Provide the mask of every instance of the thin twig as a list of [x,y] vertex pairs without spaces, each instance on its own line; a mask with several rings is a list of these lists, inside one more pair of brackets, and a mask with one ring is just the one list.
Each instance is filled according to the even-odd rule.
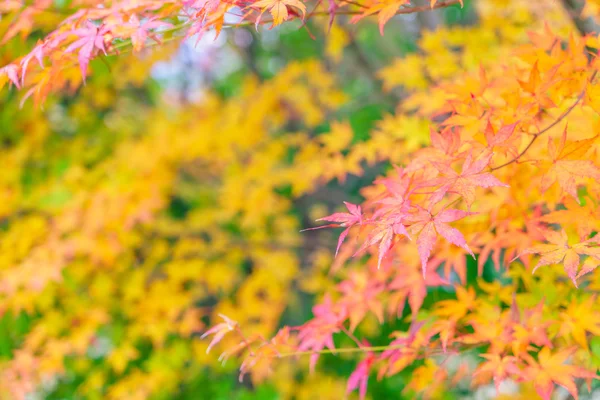
[[[460,3],[460,0],[450,0],[443,2],[439,2],[432,6],[427,5],[423,6],[408,7],[402,8],[396,11],[396,15],[410,14],[414,13],[430,11],[451,6]],[[185,22],[171,27],[161,31],[157,31],[156,34],[161,34],[175,32],[193,23],[192,19]],[[231,27],[238,27],[255,25],[255,21],[246,21],[232,24],[225,23],[221,26],[224,28]],[[359,15],[365,12],[362,10],[344,10],[340,11],[336,11],[336,15]],[[313,16],[328,16],[331,14],[327,11],[316,11],[310,14]],[[112,48],[117,49],[125,47],[130,44],[128,40],[115,45]],[[355,5],[359,7],[365,8],[365,6],[350,0],[341,0],[347,3]],[[260,22],[261,25],[272,23],[273,19],[265,19]],[[168,41],[167,39],[163,39],[163,41]]]
[[343,325],[341,327],[342,332],[344,332],[352,341],[356,343],[359,348],[363,348],[365,347],[364,344],[359,341],[357,337],[353,334]]
[[[329,349],[286,352],[279,353],[276,357],[281,358],[306,355],[319,354],[333,354],[346,353],[377,352],[381,352],[389,350],[398,350],[407,348],[406,344],[402,344],[400,345],[395,345],[369,346],[345,348]],[[445,352],[442,351],[438,354],[451,354],[453,350],[448,350]],[[430,355],[437,355],[433,351]]]

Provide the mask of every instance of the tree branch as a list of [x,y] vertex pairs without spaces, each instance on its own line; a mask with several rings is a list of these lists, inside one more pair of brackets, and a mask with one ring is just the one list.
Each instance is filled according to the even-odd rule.
[[[516,157],[509,161],[499,166],[491,168],[491,171],[494,171],[504,167],[518,161],[529,149],[537,139],[539,137],[554,127],[570,114],[581,101],[585,95],[586,91],[586,88],[584,88],[577,98],[575,102],[566,110],[550,124],[540,131],[534,135],[532,139],[528,144]],[[590,82],[593,81],[597,73],[595,70],[590,78]]]
[[592,33],[596,33],[600,32],[600,27],[592,17],[585,18],[582,16],[582,12],[585,5],[585,0],[562,0],[562,4],[564,9],[568,13],[577,29],[582,36],[585,36]]

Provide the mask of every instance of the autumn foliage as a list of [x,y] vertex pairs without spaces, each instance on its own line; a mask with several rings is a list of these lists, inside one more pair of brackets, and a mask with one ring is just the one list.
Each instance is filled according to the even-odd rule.
[[[0,310],[6,325],[24,321],[0,367],[0,398],[23,399],[52,382],[75,381],[77,395],[87,398],[175,398],[195,375],[209,366],[215,374],[239,367],[239,379],[255,386],[272,381],[283,398],[307,398],[321,391],[335,399],[349,396],[386,398],[371,382],[401,382],[393,389],[407,398],[460,398],[463,393],[493,387],[491,397],[548,399],[562,390],[574,398],[600,388],[600,304],[600,212],[600,38],[594,28],[600,14],[599,2],[490,0],[412,2],[405,0],[116,1],[99,3],[82,0],[59,9],[54,1],[0,1],[3,66],[0,70],[4,112],[17,116],[11,125],[24,133],[1,148],[7,173],[1,177]],[[260,29],[258,35],[280,25],[306,31],[305,41],[325,41],[327,61],[292,61],[271,77],[248,76],[233,97],[209,92],[198,104],[132,101],[127,93],[149,93],[149,83],[136,80],[184,39],[197,43],[206,35],[220,36],[225,29]],[[356,52],[377,96],[392,102],[394,111],[379,117],[361,138],[346,109],[355,104],[340,82],[343,48],[357,46],[354,28],[373,19],[381,41],[400,15],[469,8],[478,13],[473,25],[442,25],[419,34],[415,50],[378,69],[369,64],[369,53]],[[336,185],[344,189],[357,176],[369,177],[356,196],[348,194],[333,211],[315,201],[308,212],[302,204]],[[301,302],[314,295],[312,313],[297,320]],[[329,378],[331,359],[341,359],[342,378]],[[88,134],[74,135],[64,127],[73,121]],[[60,110],[60,122],[41,113],[48,107]],[[42,173],[33,166],[55,156]],[[117,59],[103,79],[103,63]],[[178,215],[175,200],[188,204]],[[26,50],[13,44],[29,38]],[[97,108],[106,122],[92,119]]]

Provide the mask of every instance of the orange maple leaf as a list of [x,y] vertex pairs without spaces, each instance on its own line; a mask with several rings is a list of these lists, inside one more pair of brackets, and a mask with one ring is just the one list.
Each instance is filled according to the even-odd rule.
[[563,263],[566,272],[576,286],[577,286],[576,278],[590,271],[588,268],[577,275],[580,264],[580,256],[585,255],[595,259],[600,263],[600,247],[597,247],[598,243],[598,238],[594,238],[569,246],[567,233],[563,230],[559,232],[550,230],[544,230],[543,234],[549,244],[539,244],[525,250],[522,254],[540,254],[540,259],[534,268],[533,273],[541,266]]
[[591,202],[587,202],[585,205],[581,205],[576,202],[576,200],[570,197],[566,197],[563,201],[564,209],[553,211],[539,218],[540,221],[551,224],[561,224],[559,225],[569,224],[575,227],[580,238],[588,237],[593,231],[600,231],[600,211]]
[[600,335],[600,313],[595,309],[594,304],[596,300],[595,297],[589,297],[585,302],[577,302],[574,298],[565,310],[560,313],[560,319],[561,321],[559,335],[563,337],[570,337],[584,349],[588,349],[587,332],[596,336]]
[[563,387],[577,400],[578,398],[578,390],[573,378],[597,378],[596,374],[590,371],[571,365],[565,364],[574,351],[573,349],[565,349],[552,354],[548,347],[544,347],[538,354],[538,361],[534,360],[532,356],[526,355],[528,365],[523,372],[521,379],[527,381],[532,381],[537,392],[544,400],[550,400],[554,387],[554,383]]
[[498,354],[483,354],[480,356],[487,360],[479,365],[473,374],[473,382],[477,384],[480,383],[488,383],[490,375],[493,378],[494,384],[498,393],[499,393],[499,387],[501,382],[512,375],[518,375],[520,371],[516,363],[518,358],[511,356],[502,356]]
[[[284,21],[288,19],[289,15],[288,7],[295,7],[301,11],[303,20],[305,18],[306,10],[305,4],[298,0],[259,0],[250,6],[261,9],[261,16],[265,11],[269,11],[273,19],[272,27],[279,25]],[[260,19],[259,17],[257,24]]]
[[363,13],[352,18],[351,22],[355,23],[365,17],[373,14],[378,13],[378,22],[379,26],[380,34],[383,35],[383,30],[385,25],[396,13],[400,7],[409,3],[409,0],[386,0],[382,1],[379,1],[365,9]]
[[588,139],[567,143],[567,127],[565,126],[563,133],[557,144],[551,137],[548,143],[548,152],[551,159],[550,166],[542,178],[541,185],[542,193],[550,187],[557,181],[562,190],[570,195],[579,202],[577,194],[577,180],[584,178],[591,178],[597,181],[600,180],[600,169],[595,165],[593,161],[582,159],[598,136]]

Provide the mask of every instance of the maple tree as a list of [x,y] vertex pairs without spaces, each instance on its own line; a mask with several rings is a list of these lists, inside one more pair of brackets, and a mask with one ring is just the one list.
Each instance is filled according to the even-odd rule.
[[[600,15],[600,2],[491,0],[462,1],[350,0],[169,1],[57,2],[37,0],[32,3],[5,1],[0,4],[2,114],[21,135],[7,138],[1,149],[8,173],[2,176],[0,291],[3,326],[24,325],[3,335],[11,343],[0,367],[0,390],[18,400],[36,393],[58,393],[74,381],[74,395],[89,398],[162,398],[177,395],[199,369],[237,358],[241,380],[275,382],[283,397],[310,398],[311,391],[327,388],[333,399],[346,394],[377,398],[377,382],[397,381],[404,396],[434,398],[490,386],[498,396],[550,398],[560,386],[573,397],[598,387],[600,312],[596,298],[600,289],[599,186],[600,39],[594,22]],[[198,104],[130,101],[139,91],[150,97],[150,84],[136,79],[176,49],[177,39],[202,40],[203,35],[221,36],[224,30],[294,25],[309,36],[321,31],[329,64],[311,60],[291,62],[267,80],[254,71],[231,97],[209,92]],[[378,40],[385,40],[396,16],[470,7],[478,14],[472,25],[443,25],[421,32],[412,51],[375,70],[350,29],[374,18]],[[341,113],[353,100],[336,80],[345,46],[353,48],[374,93],[393,105],[359,137],[352,111]],[[361,174],[369,181],[355,198],[338,198],[346,210],[302,209],[301,204],[337,179],[340,187]],[[302,321],[287,316],[297,305],[296,288],[315,296],[311,317]],[[326,363],[336,357],[355,366],[329,382]],[[177,212],[177,200],[187,205]]]

